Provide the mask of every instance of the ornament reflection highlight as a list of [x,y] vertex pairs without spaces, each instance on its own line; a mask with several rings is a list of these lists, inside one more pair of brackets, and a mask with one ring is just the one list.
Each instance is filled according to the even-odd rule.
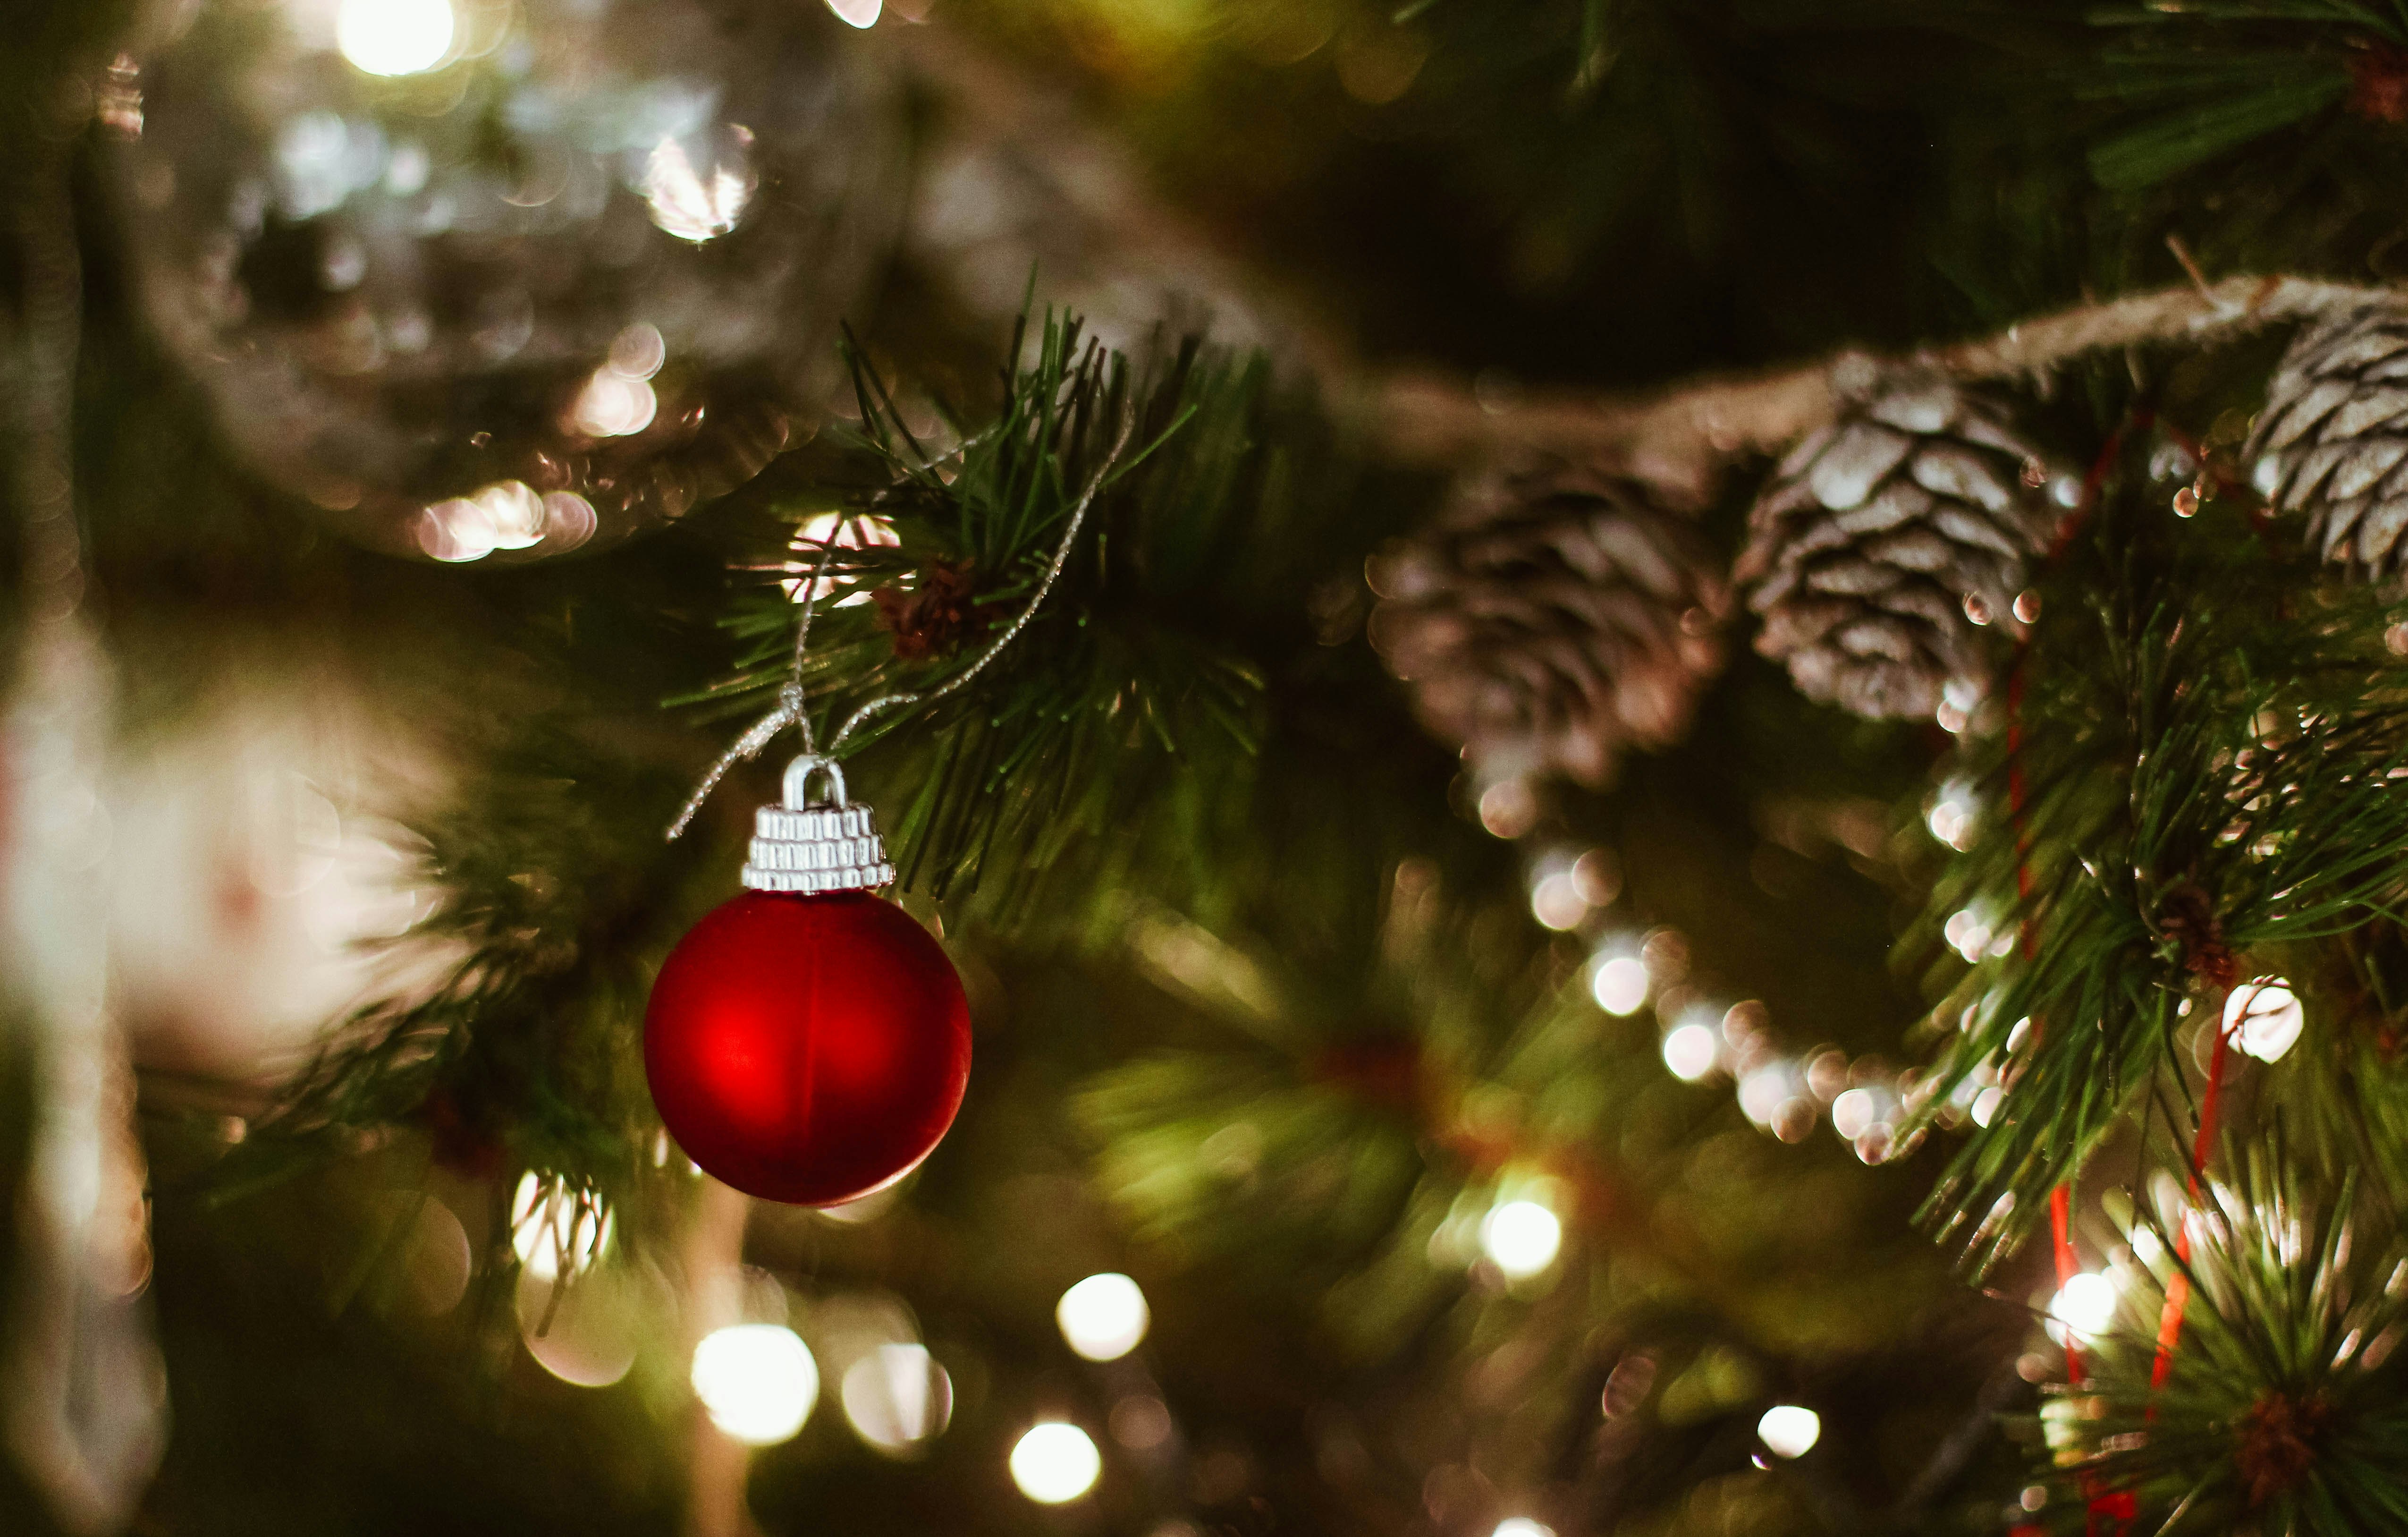
[[2224,1012],[2223,1030],[2245,1053],[2268,1063],[2277,1062],[2300,1038],[2303,1026],[2303,1007],[2283,978],[2264,977],[2236,987],[2229,995]]
[[1770,1408],[1759,1420],[1756,1432],[1768,1449],[1783,1458],[1795,1458],[1802,1456],[1820,1440],[1820,1417],[1814,1411],[1801,1406],[1784,1404]]
[[1125,1274],[1111,1272],[1090,1276],[1067,1289],[1056,1307],[1057,1325],[1071,1349],[1088,1360],[1100,1362],[1117,1359],[1131,1352],[1144,1338],[1150,1324],[1149,1305],[1137,1283]]
[[335,24],[337,48],[346,60],[363,72],[383,78],[427,72],[444,61],[455,36],[456,21],[449,0],[343,0]]
[[1092,1439],[1079,1427],[1060,1422],[1041,1422],[1032,1427],[1012,1448],[1009,1463],[1011,1478],[1024,1495],[1039,1503],[1062,1505],[1089,1492],[1101,1473],[1100,1456]]
[[714,1425],[731,1438],[754,1447],[785,1442],[798,1432],[816,1402],[819,1386],[817,1365],[802,1340],[783,1325],[744,1324],[719,1329],[696,1344],[689,1380]]
[[1479,1238],[1483,1251],[1507,1277],[1516,1280],[1538,1274],[1553,1263],[1561,1246],[1562,1225],[1554,1212],[1534,1200],[1519,1199],[1498,1205],[1482,1222]]

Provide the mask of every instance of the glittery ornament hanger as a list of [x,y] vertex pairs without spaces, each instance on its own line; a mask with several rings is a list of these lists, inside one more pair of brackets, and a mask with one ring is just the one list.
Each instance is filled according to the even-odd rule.
[[1048,598],[1060,575],[1092,506],[1125,450],[1136,424],[1133,411],[1124,411],[1114,441],[1070,510],[1066,530],[1034,595],[1010,623],[970,665],[933,689],[883,695],[858,707],[844,720],[822,752],[815,744],[802,677],[809,635],[825,573],[844,523],[833,524],[821,541],[820,556],[805,593],[803,610],[797,628],[790,679],[781,688],[777,705],[752,725],[715,761],[666,833],[669,841],[680,838],[725,775],[738,764],[753,759],[789,725],[798,729],[805,757],[830,763],[858,728],[873,716],[888,710],[933,702],[964,687],[1018,638]]

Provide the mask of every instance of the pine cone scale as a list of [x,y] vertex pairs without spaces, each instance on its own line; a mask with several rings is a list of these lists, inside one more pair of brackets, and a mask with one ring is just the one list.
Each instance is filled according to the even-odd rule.
[[2270,383],[2267,401],[2247,453],[2273,510],[2306,514],[2308,543],[2320,558],[2365,581],[2398,582],[2408,575],[2408,389],[2394,381],[2408,380],[2408,307],[2386,302],[2338,313],[2304,330],[2292,343]]
[[1889,379],[1835,427],[1800,444],[1756,503],[1740,570],[1752,584],[1749,604],[1764,620],[1756,649],[1786,666],[1808,696],[1874,716],[1928,714],[1940,708],[1951,681],[1980,673],[1984,651],[1972,596],[2013,629],[2011,607],[2027,559],[2044,546],[2049,522],[2024,476],[2034,455],[1985,405],[1942,380],[1906,376]]
[[1556,772],[1583,783],[1601,783],[1626,748],[1665,745],[1684,729],[1698,687],[1721,658],[1712,629],[1728,607],[1727,586],[1713,553],[1684,512],[1665,507],[1639,481],[1550,459],[1472,482],[1437,526],[1372,564],[1379,596],[1369,633],[1394,674],[1412,685],[1416,711],[1432,733],[1457,744],[1484,773]]

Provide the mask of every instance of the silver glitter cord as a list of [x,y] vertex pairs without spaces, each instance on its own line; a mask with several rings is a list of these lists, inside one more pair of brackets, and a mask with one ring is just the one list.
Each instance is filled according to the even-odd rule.
[[[834,754],[870,716],[888,709],[930,702],[959,690],[988,667],[1021,634],[1048,598],[1061,573],[1091,508],[1126,448],[1135,425],[1134,412],[1125,411],[1114,442],[1070,511],[1068,525],[1036,593],[1010,624],[972,664],[932,691],[896,693],[870,700],[852,712],[830,740],[825,753]],[[778,705],[751,726],[715,761],[666,832],[672,842],[685,831],[715,788],[738,764],[755,758],[788,725],[799,727],[805,754],[816,754],[802,681],[809,630],[836,539],[843,525],[840,522],[823,541],[820,560],[804,598],[803,615],[798,623],[792,678],[781,688]]]
[[975,662],[937,688],[924,693],[900,693],[873,699],[857,708],[830,740],[828,753],[836,753],[871,715],[891,708],[931,702],[959,690],[991,664],[1026,627],[1053,590],[1092,505],[1127,445],[1134,427],[1134,412],[1125,411],[1113,444],[1070,512],[1068,528],[1032,599]]

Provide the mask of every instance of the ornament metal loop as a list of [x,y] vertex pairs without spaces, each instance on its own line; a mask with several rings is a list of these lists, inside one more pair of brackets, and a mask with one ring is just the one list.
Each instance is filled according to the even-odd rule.
[[846,783],[839,766],[830,758],[806,753],[795,758],[786,768],[783,779],[783,805],[787,810],[799,811],[811,809],[813,804],[809,797],[810,783],[814,775],[823,776],[829,790],[828,797],[818,804],[838,808],[850,806]]
[[[826,756],[807,753],[792,760],[784,773],[782,804],[757,809],[754,835],[741,881],[749,889],[806,895],[841,891],[868,890],[893,883],[896,877],[869,808],[851,801],[840,768]],[[811,797],[815,780],[824,793],[822,799]]]

